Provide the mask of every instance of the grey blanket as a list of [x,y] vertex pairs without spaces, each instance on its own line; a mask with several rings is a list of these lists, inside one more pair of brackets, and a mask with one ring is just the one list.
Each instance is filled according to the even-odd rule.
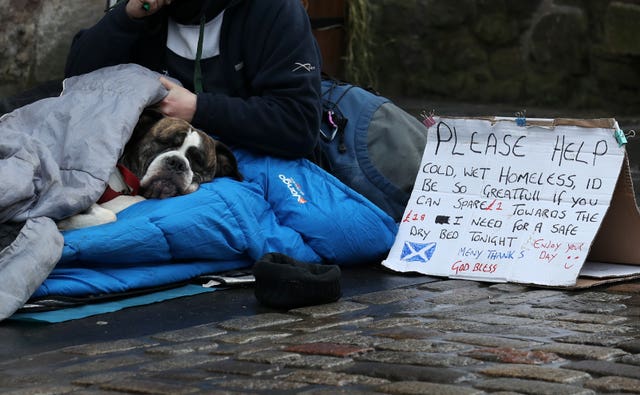
[[38,286],[43,282],[60,258],[64,239],[55,225],[55,221],[86,209],[100,197],[142,110],[162,99],[168,93],[158,80],[158,74],[136,65],[129,64],[104,68],[91,73],[65,80],[62,94],[58,97],[44,99],[18,109],[0,118],[0,223],[20,230],[14,240],[0,250],[0,320],[10,316],[25,303]]

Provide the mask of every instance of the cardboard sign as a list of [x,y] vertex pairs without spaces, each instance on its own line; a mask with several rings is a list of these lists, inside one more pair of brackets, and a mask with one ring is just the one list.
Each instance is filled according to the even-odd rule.
[[[474,119],[440,118],[428,130],[428,141],[410,200],[403,216],[395,243],[383,265],[397,271],[496,282],[514,282],[554,286],[574,286],[611,204],[624,163],[627,167],[624,147],[616,139],[617,124],[613,119],[583,121],[573,120],[519,120],[508,118]],[[629,257],[625,263],[639,263],[640,257]],[[638,210],[633,200],[633,209],[638,218]],[[605,252],[598,259],[607,262]]]

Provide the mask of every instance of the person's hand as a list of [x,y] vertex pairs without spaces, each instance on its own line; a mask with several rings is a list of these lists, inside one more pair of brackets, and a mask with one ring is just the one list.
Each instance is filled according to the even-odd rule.
[[170,4],[173,0],[129,0],[126,6],[126,12],[129,17],[135,19],[142,18],[151,15],[155,13],[159,10],[166,5]]
[[167,116],[179,118],[191,122],[195,114],[197,103],[197,96],[185,88],[171,81],[164,77],[160,77],[160,81],[165,88],[169,91],[163,100],[159,104],[159,108],[162,113]]

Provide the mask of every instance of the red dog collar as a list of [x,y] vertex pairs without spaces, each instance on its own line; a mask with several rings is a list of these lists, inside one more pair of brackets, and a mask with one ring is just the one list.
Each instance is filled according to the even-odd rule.
[[124,181],[128,188],[128,190],[122,191],[116,191],[108,184],[105,191],[102,195],[97,202],[99,204],[104,203],[113,199],[121,195],[129,195],[133,196],[137,195],[140,185],[140,181],[129,169],[119,164],[116,166],[119,171]]

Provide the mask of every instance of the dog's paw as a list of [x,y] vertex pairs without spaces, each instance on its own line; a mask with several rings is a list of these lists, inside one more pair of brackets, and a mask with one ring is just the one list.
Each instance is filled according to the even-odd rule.
[[57,222],[58,229],[62,231],[76,229],[105,224],[116,221],[117,218],[115,213],[96,204],[94,204],[83,212]]
[[106,209],[107,209],[116,214],[132,205],[145,200],[144,196],[138,195],[120,195],[109,201],[102,203],[101,206]]

